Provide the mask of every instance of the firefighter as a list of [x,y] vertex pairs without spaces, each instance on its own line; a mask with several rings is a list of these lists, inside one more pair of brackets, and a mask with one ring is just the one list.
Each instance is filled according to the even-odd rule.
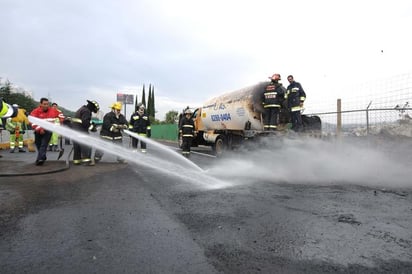
[[[99,105],[96,101],[91,101],[87,100],[87,105],[84,105],[77,110],[74,117],[71,120],[71,128],[77,131],[81,132],[85,134],[89,134],[89,130],[96,131],[94,123],[91,123],[92,113],[96,113],[100,110]],[[82,164],[91,166],[95,164],[91,159],[91,154],[92,150],[90,146],[79,143],[75,141],[73,143],[74,154],[73,155],[73,164],[78,165]]]
[[303,127],[301,113],[306,96],[305,92],[302,87],[301,84],[295,81],[292,75],[289,75],[287,79],[289,82],[287,89],[286,96],[288,107],[290,113],[292,125],[292,130],[298,132],[302,131]]
[[[48,150],[49,151],[59,152],[61,148],[59,150],[58,142],[60,138],[62,138],[58,133],[54,132],[52,132],[52,134],[49,145]],[[59,112],[62,113],[58,108],[58,107],[57,103],[52,103],[51,107],[55,109]],[[60,119],[56,117],[55,122],[56,125],[60,125]]]
[[280,82],[281,78],[280,74],[274,74],[268,78],[272,81],[266,86],[264,91],[262,95],[262,102],[264,109],[264,130],[277,130],[278,118],[281,106],[284,99],[285,92],[286,90]]
[[[100,133],[100,137],[106,140],[122,145],[122,130],[128,128],[128,123],[126,119],[122,113],[121,115],[122,103],[120,102],[116,102],[111,105],[111,111],[104,116],[103,121],[102,127]],[[96,162],[100,161],[103,155],[103,152],[99,150],[96,150],[95,155],[95,160]],[[117,157],[117,160],[122,163],[126,161],[120,157]]]
[[[35,164],[39,166],[44,164],[47,159],[47,148],[51,138],[52,132],[46,130],[34,123],[31,123],[31,126],[34,131],[35,138],[35,142],[38,153]],[[57,117],[62,122],[64,118],[63,114],[55,109],[49,107],[49,100],[46,98],[41,98],[39,107],[35,108],[31,113],[31,116],[51,122],[54,122]]]
[[29,123],[28,119],[26,115],[26,110],[21,108],[16,104],[13,104],[13,108],[19,109],[18,110],[16,117],[11,118],[11,117],[7,118],[6,123],[6,128],[10,133],[10,153],[14,153],[16,148],[16,140],[18,143],[18,151],[21,152],[27,152],[24,148],[23,138],[25,131],[26,130]]
[[180,125],[179,132],[182,138],[182,154],[183,156],[188,158],[190,155],[191,147],[193,139],[195,135],[195,128],[193,119],[191,118],[192,114],[191,110],[187,108],[184,112],[184,116],[181,121]]
[[[145,107],[141,102],[138,106],[138,110],[134,113],[131,115],[129,123],[129,130],[133,132],[135,132],[140,136],[151,138],[151,129],[150,120],[148,116],[145,112]],[[132,138],[132,145],[133,151],[137,151],[137,148],[139,140],[136,138]],[[140,145],[141,151],[142,153],[146,153],[146,143],[141,140],[140,141]]]
[[[3,119],[9,118],[10,117],[14,117],[17,115],[18,111],[18,109],[12,107],[12,106],[8,104],[0,97],[0,125],[3,125]],[[0,159],[2,156],[3,155],[0,155]],[[0,132],[1,134],[1,129]],[[5,121],[4,122],[5,124]]]
[[18,112],[18,109],[12,106],[4,101],[3,98],[0,97],[0,119],[5,118],[13,117],[17,116]]

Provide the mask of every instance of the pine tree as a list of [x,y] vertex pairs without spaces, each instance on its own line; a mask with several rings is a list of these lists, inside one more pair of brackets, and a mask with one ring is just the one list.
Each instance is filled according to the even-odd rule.
[[154,89],[154,85],[152,88],[151,103],[151,107],[152,115],[155,119],[155,102]]
[[138,109],[138,96],[136,93],[135,100],[135,113]]
[[145,85],[143,85],[142,98],[141,103],[145,106],[146,106],[145,91]]
[[152,116],[151,113],[151,90],[152,88],[150,83],[149,85],[149,89],[148,100],[147,109],[147,113],[149,117]]

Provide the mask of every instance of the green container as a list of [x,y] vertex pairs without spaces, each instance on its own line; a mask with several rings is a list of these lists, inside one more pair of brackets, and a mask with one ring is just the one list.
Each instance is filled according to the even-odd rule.
[[155,139],[164,140],[177,141],[178,139],[178,128],[177,124],[163,124],[159,125],[152,125],[151,128],[151,138]]

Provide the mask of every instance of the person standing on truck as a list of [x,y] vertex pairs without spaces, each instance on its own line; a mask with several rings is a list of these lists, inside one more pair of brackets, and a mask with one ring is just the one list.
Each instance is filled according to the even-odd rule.
[[301,84],[295,81],[293,76],[289,75],[287,79],[290,82],[287,88],[286,97],[289,111],[290,111],[292,126],[292,130],[299,132],[303,130],[303,125],[301,113],[306,96],[305,92],[302,87]]
[[182,138],[182,155],[187,158],[190,156],[191,147],[192,143],[195,133],[195,127],[193,119],[191,118],[192,114],[191,110],[187,108],[184,112],[184,116],[181,121],[180,125],[179,132]]
[[264,109],[264,120],[263,122],[264,130],[277,130],[279,112],[283,101],[286,90],[280,82],[281,78],[280,74],[274,74],[268,78],[272,81],[266,86],[264,91],[262,95],[262,102]]
[[[92,131],[97,131],[94,123],[91,123],[92,113],[97,113],[99,109],[99,104],[95,101],[91,101],[87,100],[87,105],[84,105],[77,110],[74,118],[71,118],[71,127],[75,130],[81,132],[85,134],[89,134],[89,130]],[[94,161],[91,160],[91,155],[92,149],[90,146],[82,144],[74,140],[73,145],[74,152],[73,157],[73,164],[78,165],[82,164],[90,166],[94,166]]]

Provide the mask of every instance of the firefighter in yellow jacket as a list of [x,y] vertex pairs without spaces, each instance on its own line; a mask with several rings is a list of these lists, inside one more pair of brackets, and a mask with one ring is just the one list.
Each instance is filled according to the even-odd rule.
[[[0,125],[4,126],[3,123],[3,119],[9,118],[10,117],[14,117],[17,115],[18,109],[13,107],[9,104],[4,101],[3,98],[0,97]],[[0,159],[2,156],[3,155],[0,155]],[[1,132],[1,127],[0,129],[0,134]]]
[[28,119],[26,115],[26,110],[21,108],[19,108],[17,104],[13,104],[13,108],[18,108],[17,116],[16,116],[12,118],[11,117],[7,118],[6,123],[6,128],[10,133],[10,153],[14,153],[16,148],[16,143],[17,141],[18,151],[21,152],[27,152],[24,148],[23,140],[23,136],[27,127],[29,123]]
[[[53,132],[49,143],[48,150],[48,151],[52,151],[59,152],[62,148],[60,147],[59,149],[59,140],[63,137],[58,134],[59,133]],[[58,104],[56,103],[52,103],[52,108],[55,108],[58,112],[62,113],[58,108]],[[55,124],[58,125],[60,125],[60,118],[56,118],[55,120]]]

